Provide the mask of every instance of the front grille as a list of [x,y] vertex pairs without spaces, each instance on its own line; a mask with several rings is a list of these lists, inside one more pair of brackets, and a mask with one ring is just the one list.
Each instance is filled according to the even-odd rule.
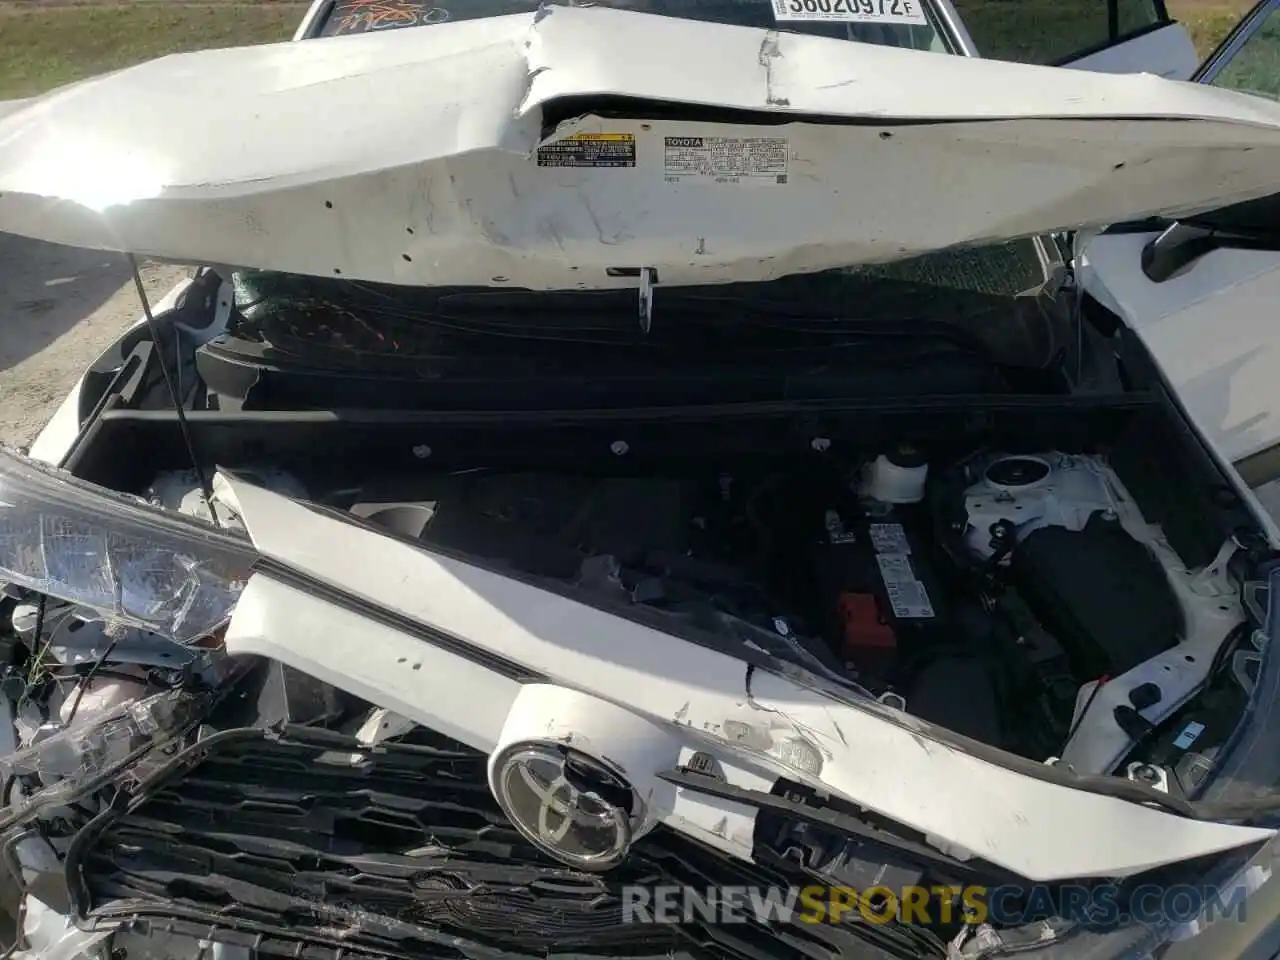
[[383,745],[375,751],[359,751],[354,741],[323,731],[292,728],[284,735],[242,729],[213,736],[175,761],[167,781],[149,784],[147,798],[130,811],[99,818],[79,836],[67,872],[84,878],[79,907],[91,926],[121,921],[251,946],[258,956],[291,956],[329,960],[544,956],[564,953],[699,960],[865,960],[914,954],[880,951],[847,927],[692,923],[678,926],[625,923],[622,890],[626,884],[761,885],[783,881],[778,875],[726,858],[674,832],[660,830],[640,843],[625,866],[602,876],[554,865],[524,841],[500,813],[485,783],[485,757],[449,741]]

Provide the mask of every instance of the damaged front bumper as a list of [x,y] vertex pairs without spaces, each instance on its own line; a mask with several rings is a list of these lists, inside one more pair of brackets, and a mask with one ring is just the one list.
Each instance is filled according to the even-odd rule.
[[[783,776],[896,820],[956,857],[981,859],[1020,876],[1043,881],[1082,876],[1126,876],[1166,863],[1260,841],[1271,832],[1190,819],[1122,798],[1077,790],[1072,777],[1028,761],[1015,771],[986,748],[871,700],[851,698],[816,676],[764,657],[749,663],[742,650],[705,646],[461,560],[397,540],[265,490],[232,481],[245,524],[264,559],[246,587],[225,637],[228,652],[267,656],[361,696],[377,690],[379,703],[494,756],[524,742],[560,742],[619,762],[645,805],[648,826],[663,822],[737,856],[749,857],[753,810],[726,800],[712,803],[684,785],[673,789],[660,773],[689,766],[695,754],[709,753],[729,784],[766,792]],[[454,680],[490,674],[479,695]]]
[[[1121,780],[1114,795],[1084,791],[1070,774],[1028,763],[1023,771],[997,762],[988,750],[870,700],[861,701],[788,663],[700,645],[534,585],[428,549],[230,477],[219,479],[223,499],[242,539],[0,453],[0,577],[106,616],[121,630],[158,630],[179,641],[218,635],[223,649],[188,664],[181,689],[125,705],[35,743],[5,765],[12,878],[41,930],[56,925],[42,903],[89,930],[83,953],[104,929],[121,936],[203,936],[269,956],[307,945],[336,956],[497,955],[529,949],[528,918],[546,915],[545,936],[588,952],[671,955],[673,930],[617,930],[616,901],[598,897],[596,876],[615,899],[627,883],[695,887],[796,883],[798,877],[862,887],[899,863],[905,885],[928,869],[961,878],[1005,876],[1046,883],[1081,876],[1127,877],[1158,866],[1263,843],[1273,830],[1200,820]],[[230,721],[258,657],[408,718],[422,742],[385,743],[372,736]],[[936,953],[940,945],[917,931],[821,928],[831,952],[858,957],[853,943]],[[812,952],[769,930],[767,947],[742,942],[741,931],[679,931],[730,956]],[[532,898],[517,930],[504,924],[494,903],[510,901],[508,884]],[[32,885],[53,867],[65,904],[51,905]],[[45,852],[43,864],[16,852],[26,840]]]

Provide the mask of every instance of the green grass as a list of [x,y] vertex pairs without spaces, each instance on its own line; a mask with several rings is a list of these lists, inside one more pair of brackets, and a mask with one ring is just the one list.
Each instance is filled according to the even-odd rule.
[[306,9],[306,3],[166,3],[155,0],[114,5],[37,4],[29,1],[21,5],[0,3],[0,100],[28,96],[63,84],[174,52],[289,39]]
[[1170,14],[1186,26],[1201,56],[1207,56],[1254,4],[1251,0],[1167,0]]
[[1215,85],[1229,89],[1280,100],[1280,19],[1271,13],[1258,30],[1233,56],[1231,60],[1214,78]]
[[[1106,0],[955,0],[956,5],[981,50],[988,56],[1037,63],[1052,63],[1069,57],[1078,51],[1092,46],[1107,36]],[[1169,13],[1186,26],[1202,57],[1208,54],[1253,4],[1253,0],[1168,0]],[[1123,31],[1141,28],[1150,22],[1149,0],[1119,0],[1120,26]]]

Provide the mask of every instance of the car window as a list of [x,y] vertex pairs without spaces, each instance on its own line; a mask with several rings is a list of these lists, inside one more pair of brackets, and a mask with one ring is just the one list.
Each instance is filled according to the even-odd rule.
[[1280,100],[1280,8],[1273,6],[1258,26],[1214,73],[1204,81],[1208,84],[1254,95]]
[[[748,26],[775,28],[784,31],[936,52],[950,52],[934,13],[925,0],[591,0],[591,6],[606,6],[685,19]],[[318,29],[318,36],[336,36],[537,11],[543,0],[337,0]],[[552,0],[563,5],[574,5],[575,0]]]
[[1000,0],[953,0],[982,57],[1044,65],[1059,64],[1082,56],[1169,21],[1160,0]]

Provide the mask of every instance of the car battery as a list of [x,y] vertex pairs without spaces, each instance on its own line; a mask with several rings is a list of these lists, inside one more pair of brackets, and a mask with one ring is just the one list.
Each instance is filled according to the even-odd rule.
[[936,644],[944,616],[943,596],[930,565],[928,540],[912,532],[919,524],[918,507],[880,505],[874,515],[857,508],[828,507],[823,514],[823,530],[814,551],[814,567],[824,618],[824,633],[835,651],[866,681],[892,682],[902,666]]

